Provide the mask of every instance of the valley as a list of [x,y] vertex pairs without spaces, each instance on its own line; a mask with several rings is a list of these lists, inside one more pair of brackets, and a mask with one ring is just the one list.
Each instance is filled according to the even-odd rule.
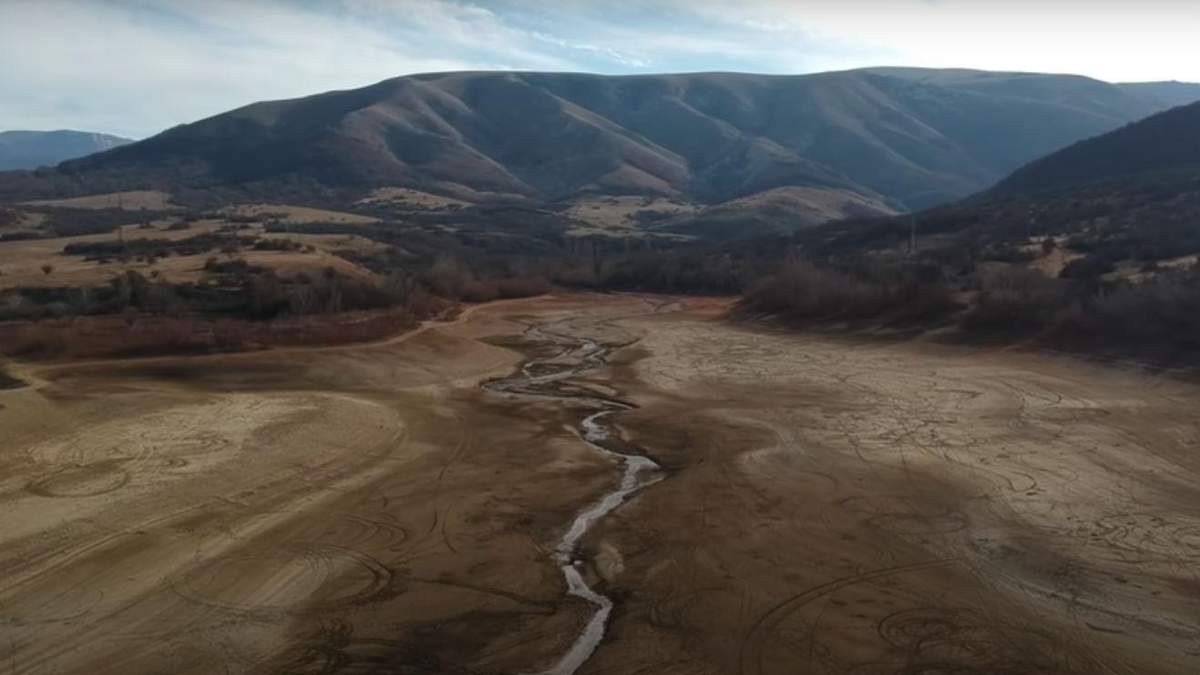
[[[1200,637],[1193,568],[1200,553],[1198,385],[1185,379],[1020,351],[815,333],[798,334],[728,322],[729,299],[644,295],[561,294],[481,304],[389,339],[355,345],[119,360],[11,362],[5,370],[27,386],[0,390],[0,494],[6,516],[0,525],[0,665],[12,673],[559,673],[600,608],[612,607],[578,673],[1137,673],[1193,673]],[[588,520],[582,516],[613,494],[625,499]],[[572,574],[592,593],[567,593]]]

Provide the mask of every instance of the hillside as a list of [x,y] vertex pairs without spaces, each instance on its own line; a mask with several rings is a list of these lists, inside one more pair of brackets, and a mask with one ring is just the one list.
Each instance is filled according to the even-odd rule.
[[1200,258],[1200,115],[1200,103],[1167,111],[1059,151],[1019,169],[994,189],[967,200],[902,217],[845,220],[796,234],[806,249],[830,256],[849,256],[872,251],[906,255],[915,235],[917,255],[940,265],[952,264],[962,269],[989,262],[1028,265],[1049,276],[1103,280],[1107,284],[1148,280],[1161,272],[1190,267]]
[[1080,142],[1029,164],[1000,183],[993,191],[997,194],[1003,194],[1051,190],[1149,173],[1200,169],[1200,104],[1195,103],[1158,114],[1105,135]]
[[501,198],[547,202],[589,194],[666,196],[709,206],[786,186],[850,193],[891,210],[916,209],[960,198],[986,187],[1028,160],[1166,108],[1158,89],[1131,88],[1076,76],[917,69],[873,69],[798,76],[773,76],[721,73],[614,77],[578,74],[520,73],[445,73],[396,78],[357,90],[331,92],[301,99],[259,103],[168,131],[144,141],[65,164],[56,171],[5,176],[0,181],[0,196],[12,200],[137,189],[209,188],[215,186],[319,186],[359,191],[391,185],[477,201]]
[[745,243],[740,250],[763,252],[775,261],[777,270],[748,289],[743,306],[746,316],[773,316],[796,322],[846,322],[940,332],[942,338],[1034,343],[1162,364],[1200,363],[1200,142],[1200,103],[1177,108],[1082,143],[1021,168],[997,188],[974,198],[901,217],[846,220],[798,231],[787,239]]
[[0,131],[0,170],[35,169],[39,167],[56,165],[61,162],[112,149],[133,142],[129,139],[104,134],[64,130],[54,131]]
[[1189,104],[1200,100],[1200,84],[1174,81],[1161,81],[1159,82],[1125,83],[1119,85],[1124,89],[1140,96],[1152,97],[1160,101],[1164,106],[1173,107]]

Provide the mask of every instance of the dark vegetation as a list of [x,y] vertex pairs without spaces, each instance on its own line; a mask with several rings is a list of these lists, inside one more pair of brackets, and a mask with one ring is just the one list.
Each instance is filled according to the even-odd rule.
[[[381,210],[358,209],[386,219],[374,224],[311,223],[289,224],[265,215],[232,223],[216,232],[174,239],[154,235],[96,242],[69,242],[62,253],[108,263],[156,260],[176,255],[208,255],[201,283],[171,284],[133,272],[117,272],[109,284],[95,288],[17,289],[0,298],[0,319],[131,313],[224,316],[265,319],[392,307],[427,317],[448,302],[475,302],[540,294],[557,287],[605,291],[640,291],[682,294],[745,294],[739,310],[745,315],[777,317],[792,323],[949,329],[968,338],[1039,340],[1091,349],[1118,350],[1123,343],[1170,352],[1190,349],[1197,331],[1183,316],[1195,316],[1196,273],[1167,267],[1171,259],[1200,252],[1200,175],[1180,175],[1169,181],[1158,179],[1092,186],[1063,193],[1001,198],[940,208],[908,217],[837,222],[791,234],[721,243],[648,237],[567,237],[568,223],[560,214],[526,206],[502,204],[390,216]],[[376,282],[350,278],[331,269],[322,274],[286,276],[245,262],[240,253],[255,250],[302,251],[306,246],[287,236],[307,234],[357,236],[381,244],[374,249],[348,249],[338,254],[377,275]],[[1027,268],[1029,261],[1060,249],[1076,257],[1055,280]],[[207,215],[201,210],[174,216],[184,224]],[[1115,272],[1132,267],[1145,279],[1121,279]],[[346,203],[325,203],[328,208],[347,208]]]
[[232,253],[244,247],[256,247],[266,241],[249,237],[217,233],[199,235],[182,239],[142,238],[129,238],[128,240],[68,243],[63,250],[63,254],[71,256],[81,256],[88,260],[109,261],[115,259],[119,260],[164,258],[170,255],[197,255],[216,250]]
[[345,311],[398,308],[410,311],[418,318],[428,317],[442,305],[410,279],[398,276],[378,285],[347,277],[329,269],[317,275],[301,274],[290,277],[279,276],[274,271],[235,260],[213,265],[207,278],[199,283],[165,283],[133,271],[127,271],[112,278],[107,284],[93,287],[21,288],[0,294],[0,320],[24,320],[110,314],[146,314],[234,316],[250,319],[268,319],[291,315],[331,314]]
[[26,386],[25,382],[8,374],[1,366],[0,368],[0,390],[9,389],[16,389]]
[[1050,278],[1035,270],[1007,263],[985,263],[960,276],[923,279],[919,271],[880,264],[852,269],[791,260],[749,287],[738,308],[740,316],[777,318],[791,324],[812,325],[846,324],[879,328],[954,328],[944,333],[946,338],[994,341],[1031,341],[1052,346],[1170,361],[1200,357],[1200,266],[1160,272],[1147,280],[1136,282],[1096,278]]
[[940,320],[959,308],[950,287],[939,279],[923,278],[927,270],[906,266],[858,265],[848,268],[818,265],[808,261],[792,260],[784,263],[773,273],[758,280],[747,289],[742,305],[743,310],[784,318],[790,322],[831,321],[858,322],[866,320],[881,320],[889,324],[906,324]]
[[[768,314],[794,323],[870,321],[879,326],[925,320],[929,327],[955,328],[946,335],[977,340],[1027,341],[1084,351],[1136,356],[1159,361],[1195,360],[1200,354],[1200,268],[1180,261],[1200,253],[1200,173],[1175,173],[1099,183],[1064,191],[974,201],[902,218],[837,223],[791,238],[792,250],[804,251],[804,262],[786,262],[747,291],[740,310],[749,315]],[[1027,266],[1033,259],[1059,251],[1075,257],[1053,278]]]
[[46,229],[56,237],[67,237],[108,233],[127,225],[146,225],[153,221],[173,215],[170,211],[107,209],[86,209],[51,207],[40,207],[35,210],[46,214]]

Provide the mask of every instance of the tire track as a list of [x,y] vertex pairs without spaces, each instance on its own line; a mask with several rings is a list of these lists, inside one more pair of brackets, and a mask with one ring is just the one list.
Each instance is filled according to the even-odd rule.
[[739,675],[761,675],[765,672],[764,665],[766,642],[783,621],[793,614],[812,602],[831,593],[862,583],[900,574],[956,564],[959,559],[943,559],[881,568],[824,583],[781,601],[761,615],[753,623],[747,632],[739,652]]

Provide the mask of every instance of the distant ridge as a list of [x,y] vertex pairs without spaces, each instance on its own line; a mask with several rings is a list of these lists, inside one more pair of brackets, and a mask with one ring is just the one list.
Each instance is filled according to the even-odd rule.
[[65,160],[73,159],[132,143],[130,139],[105,134],[66,130],[51,131],[0,131],[0,170],[31,169],[46,166],[54,166]]
[[1082,141],[1031,163],[1015,172],[995,187],[992,194],[1035,193],[1148,174],[1185,171],[1200,171],[1200,103],[1195,103],[1160,113],[1101,136]]
[[[822,218],[838,216],[838,205],[882,213],[917,209],[962,198],[985,188],[1030,160],[1170,107],[1167,99],[1189,96],[1188,84],[1117,85],[1079,76],[904,68],[874,68],[799,76],[777,76],[729,73],[621,76],[520,72],[462,72],[402,76],[356,90],[330,92],[294,100],[262,102],[169,130],[150,139],[65,163],[57,171],[0,176],[0,198],[40,198],[122,190],[255,186],[311,193],[314,186],[366,192],[375,187],[396,186],[478,201],[494,198],[549,203],[591,195],[659,195],[706,205],[770,205],[781,223],[792,210]],[[710,226],[735,227],[745,219],[709,210]],[[803,190],[760,200],[746,198],[785,188]],[[811,208],[802,204],[806,194],[816,196]]]

